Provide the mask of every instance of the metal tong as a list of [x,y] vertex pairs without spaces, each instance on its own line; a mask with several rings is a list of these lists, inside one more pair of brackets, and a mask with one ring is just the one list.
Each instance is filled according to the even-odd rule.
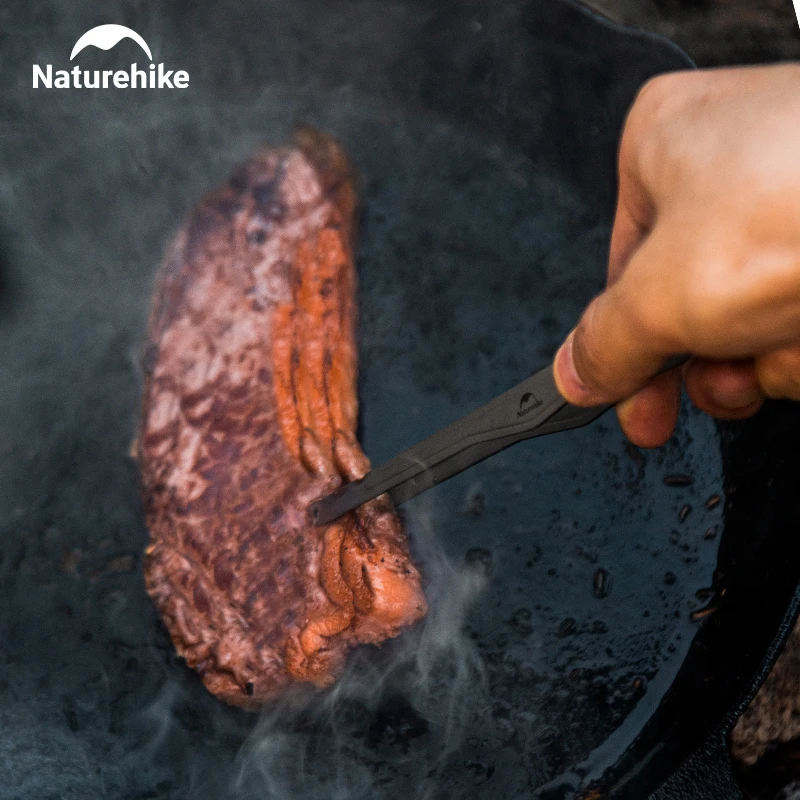
[[[551,364],[494,399],[371,471],[363,478],[345,485],[310,506],[309,512],[315,525],[327,524],[364,503],[387,492],[395,504],[401,504],[495,454],[523,440],[581,427],[590,423],[610,409],[611,405],[582,408],[567,403],[556,387]],[[688,360],[688,355],[671,357],[657,374],[662,374],[679,366]]]

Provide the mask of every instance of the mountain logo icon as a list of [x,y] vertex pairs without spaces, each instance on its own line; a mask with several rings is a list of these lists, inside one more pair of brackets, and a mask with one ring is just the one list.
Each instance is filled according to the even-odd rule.
[[125,26],[117,24],[102,24],[87,31],[79,38],[72,50],[70,57],[71,62],[84,49],[88,46],[93,46],[106,51],[112,48],[125,38],[130,38],[139,45],[146,54],[149,60],[152,61],[152,55],[149,47],[143,38],[135,31]]
[[108,52],[124,39],[130,39],[138,45],[146,55],[150,63],[140,65],[134,62],[126,69],[85,69],[76,63],[65,69],[59,69],[52,64],[33,64],[32,89],[82,89],[86,90],[107,89],[188,89],[190,77],[186,70],[170,68],[164,63],[154,63],[151,49],[145,40],[133,29],[119,24],[102,24],[89,29],[75,42],[70,55],[70,61],[74,62],[77,56],[87,48],[92,47]]
[[522,395],[517,416],[521,418],[538,408],[542,405],[543,401],[534,394],[530,392],[527,392]]

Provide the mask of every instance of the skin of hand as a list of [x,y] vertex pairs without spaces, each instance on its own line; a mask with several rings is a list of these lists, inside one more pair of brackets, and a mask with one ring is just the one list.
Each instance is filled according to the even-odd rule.
[[[611,239],[607,289],[594,299],[555,357],[557,387],[568,401],[583,407],[615,401],[621,425],[632,443],[645,447],[661,446],[670,436],[677,418],[682,379],[695,406],[720,419],[741,419],[756,413],[766,397],[800,399],[800,64],[678,72],[659,76],[644,85],[628,115],[619,150],[619,196]],[[692,353],[693,357],[686,366],[650,380],[670,354]]]

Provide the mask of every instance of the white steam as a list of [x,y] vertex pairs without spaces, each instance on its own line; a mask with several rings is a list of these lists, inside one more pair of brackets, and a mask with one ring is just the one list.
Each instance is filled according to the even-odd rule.
[[402,791],[405,798],[427,798],[435,790],[433,776],[464,739],[470,717],[485,704],[486,686],[484,667],[476,648],[463,629],[470,606],[487,583],[483,566],[454,564],[443,552],[434,535],[431,515],[418,516],[408,525],[425,573],[430,610],[427,619],[415,630],[380,648],[364,647],[351,654],[344,674],[331,690],[311,696],[293,696],[264,712],[239,754],[232,789],[232,796],[273,800],[348,799],[375,796],[375,785],[381,781],[381,762],[391,756],[391,767],[410,776]]

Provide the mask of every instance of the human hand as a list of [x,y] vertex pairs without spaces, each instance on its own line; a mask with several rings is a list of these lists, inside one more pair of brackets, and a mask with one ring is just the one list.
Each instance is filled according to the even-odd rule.
[[[584,406],[616,401],[620,423],[632,443],[649,448],[663,444],[673,432],[679,406],[681,377],[694,404],[719,419],[740,419],[756,413],[766,396],[800,399],[800,64],[669,73],[651,80],[640,92],[626,122],[619,153],[619,195],[610,248],[607,289],[593,300],[555,358],[555,377],[560,391],[570,402]],[[651,379],[668,356],[690,352],[694,357],[685,367]]]

